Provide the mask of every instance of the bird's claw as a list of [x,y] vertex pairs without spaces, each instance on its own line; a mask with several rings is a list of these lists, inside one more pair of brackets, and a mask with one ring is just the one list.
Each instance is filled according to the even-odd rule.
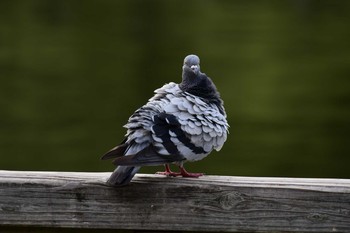
[[157,175],[164,175],[168,177],[174,177],[181,176],[182,174],[177,172],[173,172],[169,171],[171,172],[167,171],[163,171],[165,172],[156,172]]
[[182,177],[189,178],[197,178],[204,175],[204,173],[189,173],[187,172],[182,174],[181,173]]
[[163,172],[156,172],[156,174],[160,175],[164,175],[168,177],[176,177],[181,176],[187,178],[197,178],[204,175],[204,173],[192,173],[188,172],[182,167],[180,168],[180,172],[172,172],[169,167],[170,166],[166,166],[166,170]]

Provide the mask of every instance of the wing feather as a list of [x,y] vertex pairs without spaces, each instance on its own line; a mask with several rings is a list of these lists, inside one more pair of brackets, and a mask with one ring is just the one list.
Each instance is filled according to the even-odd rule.
[[152,145],[150,145],[136,154],[132,155],[123,156],[115,159],[112,163],[116,165],[129,166],[152,166],[161,165],[178,161],[181,161],[185,159],[183,156],[179,155],[160,155],[155,149]]

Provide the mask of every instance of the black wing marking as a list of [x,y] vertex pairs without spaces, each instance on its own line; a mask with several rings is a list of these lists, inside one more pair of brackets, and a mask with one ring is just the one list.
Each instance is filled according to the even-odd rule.
[[164,113],[160,113],[160,114],[154,116],[153,119],[154,124],[152,127],[153,136],[156,137],[160,138],[162,142],[161,145],[165,148],[167,152],[171,155],[179,154],[179,152],[175,144],[171,141],[170,130],[181,127],[175,116],[168,114]]
[[[178,149],[170,139],[169,131],[175,133],[177,139],[185,146],[197,154],[201,154],[208,153],[201,147],[199,147],[192,143],[190,139],[186,136],[185,132],[181,129],[181,125],[175,116],[170,114],[162,113],[157,116],[157,118],[155,116],[155,120],[157,119],[158,127],[162,126],[160,131],[159,129],[159,132],[160,136],[158,137],[162,138],[163,142],[166,140],[166,142],[171,142],[168,144],[172,144],[176,148],[176,152],[179,153]],[[163,135],[163,132],[165,128],[167,133],[167,134]],[[170,152],[166,146],[164,147]],[[154,129],[155,133],[157,133],[156,129],[155,131]]]
[[178,140],[183,143],[183,145],[187,147],[193,151],[194,153],[198,154],[202,154],[207,153],[202,147],[198,146],[197,146],[191,142],[191,140],[187,137],[186,137],[185,133],[180,129],[182,128],[174,128],[170,130],[174,133],[175,133]]

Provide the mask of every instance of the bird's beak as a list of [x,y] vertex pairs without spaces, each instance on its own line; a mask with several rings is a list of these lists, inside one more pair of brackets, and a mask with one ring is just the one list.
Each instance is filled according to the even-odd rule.
[[198,66],[196,65],[192,65],[190,68],[194,71],[198,70]]

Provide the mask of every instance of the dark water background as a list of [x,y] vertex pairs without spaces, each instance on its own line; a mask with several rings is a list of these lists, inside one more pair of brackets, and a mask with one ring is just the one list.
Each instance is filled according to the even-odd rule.
[[[228,141],[219,153],[215,152],[200,162],[187,164],[188,170],[222,175],[313,177],[327,177],[350,178],[350,1],[210,1],[206,0],[190,1],[77,1],[59,0],[13,1],[3,0],[0,4],[0,169],[80,171],[113,171],[113,166],[108,162],[98,160],[101,155],[121,141],[125,132],[122,126],[135,109],[143,105],[153,94],[153,90],[170,81],[180,82],[182,61],[187,54],[194,53],[200,55],[202,70],[214,80],[225,102],[229,122],[231,126]],[[154,172],[163,168],[145,168],[140,172]]]

